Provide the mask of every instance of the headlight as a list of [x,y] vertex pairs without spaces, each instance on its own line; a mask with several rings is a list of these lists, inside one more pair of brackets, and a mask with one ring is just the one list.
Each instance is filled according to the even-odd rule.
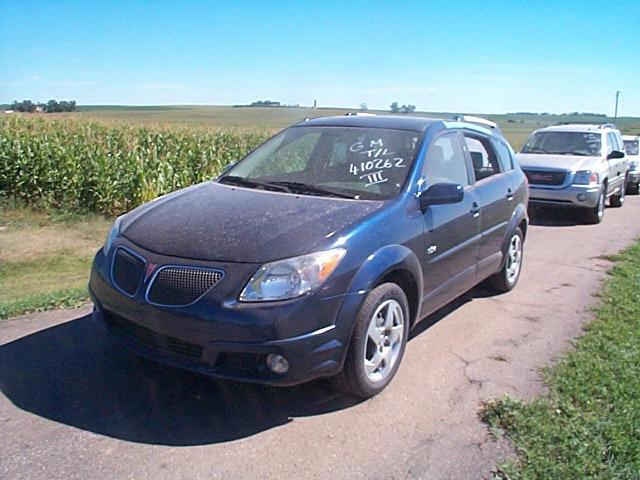
[[120,232],[120,227],[122,216],[119,216],[114,222],[106,238],[105,243],[103,247],[103,252],[106,256],[109,252],[115,239],[119,236]]
[[638,162],[635,160],[631,160],[629,164],[629,169],[632,170],[636,170],[638,166]]
[[597,173],[589,170],[584,171],[579,171],[575,174],[573,182],[574,184],[583,185],[599,185],[599,178]]
[[240,301],[250,302],[283,300],[293,298],[308,292],[319,286],[326,280],[339,264],[347,250],[340,248],[335,249],[277,261],[265,264],[255,273],[243,290],[239,297]]

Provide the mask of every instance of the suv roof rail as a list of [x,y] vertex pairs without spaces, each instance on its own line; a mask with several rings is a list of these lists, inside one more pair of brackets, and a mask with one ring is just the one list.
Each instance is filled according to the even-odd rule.
[[349,112],[345,113],[345,116],[377,116],[373,113],[363,112]]
[[501,133],[501,131],[497,123],[493,121],[481,117],[466,115],[456,115],[452,118],[456,121],[461,122],[465,122],[474,124],[496,130]]
[[594,122],[580,121],[574,121],[570,122],[560,122],[554,125],[560,126],[565,125],[593,125],[597,127],[602,129],[605,128],[612,128],[616,129],[618,127],[613,123],[601,123],[599,124]]

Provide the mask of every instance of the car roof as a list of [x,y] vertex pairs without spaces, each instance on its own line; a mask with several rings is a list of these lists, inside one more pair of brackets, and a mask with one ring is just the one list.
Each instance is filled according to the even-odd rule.
[[623,140],[636,140],[640,139],[640,135],[622,135]]
[[298,126],[330,126],[353,127],[383,128],[407,130],[419,132],[423,131],[430,125],[437,122],[442,122],[444,120],[424,117],[400,115],[358,115],[354,114],[352,115],[321,117],[312,119],[308,119],[295,125]]
[[548,126],[535,131],[554,131],[577,132],[590,132],[594,133],[598,132],[613,131],[617,130],[616,128],[610,125],[590,124],[564,124],[560,125],[554,125]]
[[459,129],[464,128],[477,131],[491,136],[495,135],[503,139],[501,131],[497,128],[493,129],[486,126],[468,121],[458,120],[447,120],[443,119],[417,116],[395,115],[353,114],[349,114],[342,116],[333,116],[308,119],[293,126],[330,126],[397,129],[411,131],[422,132],[432,125],[438,124],[445,129]]

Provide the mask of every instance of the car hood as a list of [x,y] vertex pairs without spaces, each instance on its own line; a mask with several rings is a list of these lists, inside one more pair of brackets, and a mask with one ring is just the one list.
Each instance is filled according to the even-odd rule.
[[145,249],[164,255],[202,260],[259,263],[305,254],[327,246],[331,235],[357,222],[382,207],[384,202],[341,199],[290,194],[228,186],[213,182],[205,182],[159,198],[134,210],[124,218],[121,229],[122,235]]
[[583,170],[588,170],[594,168],[603,160],[598,156],[557,155],[547,154],[530,154],[518,153],[517,160],[523,170],[539,168],[576,171]]

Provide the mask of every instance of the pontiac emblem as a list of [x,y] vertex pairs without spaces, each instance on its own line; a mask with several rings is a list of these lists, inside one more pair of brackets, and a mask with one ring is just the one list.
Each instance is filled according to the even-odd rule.
[[144,279],[145,279],[145,281],[149,278],[155,269],[157,265],[158,264],[150,263],[147,266]]

